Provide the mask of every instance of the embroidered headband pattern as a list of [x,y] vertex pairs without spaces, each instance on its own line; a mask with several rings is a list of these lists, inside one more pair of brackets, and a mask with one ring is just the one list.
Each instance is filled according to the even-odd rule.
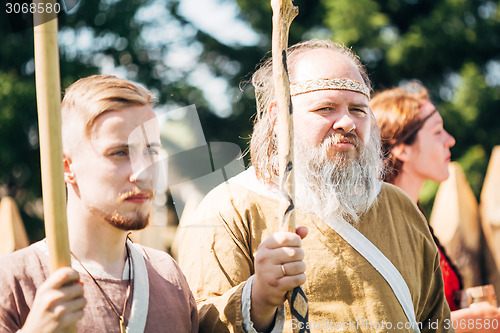
[[290,84],[290,93],[292,97],[297,95],[315,91],[324,90],[347,90],[361,93],[370,99],[370,90],[364,83],[357,81],[349,79],[319,79],[315,80],[309,80]]

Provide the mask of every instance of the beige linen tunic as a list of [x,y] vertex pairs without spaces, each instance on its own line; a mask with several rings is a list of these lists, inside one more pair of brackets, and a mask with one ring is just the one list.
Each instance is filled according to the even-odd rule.
[[[254,272],[254,257],[260,243],[273,233],[279,230],[279,222],[282,216],[278,200],[230,180],[210,192],[187,225],[182,226],[179,241],[179,263],[188,280],[190,287],[200,303],[200,332],[208,332],[217,327],[219,332],[237,331],[242,333],[241,294],[244,283]],[[402,308],[386,280],[356,251],[325,223],[316,217],[307,216],[297,209],[297,224],[309,227],[309,235],[303,240],[307,280],[303,287],[309,301],[309,324],[312,332],[412,332]],[[377,201],[361,219],[358,230],[381,250],[399,271],[406,282],[411,294],[417,322],[421,322],[421,332],[450,332],[449,309],[445,299],[437,249],[431,236],[425,219],[407,195],[393,185],[383,183]],[[285,324],[285,331],[289,332],[295,322],[288,320]]]
[[[149,303],[145,328],[144,332],[173,332],[194,333],[198,331],[198,318],[196,304],[183,275],[174,260],[166,253],[141,246],[143,251],[149,282]],[[33,302],[37,288],[49,277],[49,264],[47,255],[36,246],[32,245],[26,248],[0,258],[0,332],[16,332],[24,324]],[[87,274],[79,273],[84,285],[84,295],[87,300],[87,304],[84,310],[84,316],[77,324],[78,332],[120,332],[120,328],[118,318],[97,288],[95,284]],[[127,285],[127,280],[120,280],[95,277],[99,284],[117,307],[121,310],[124,303]],[[125,315],[126,320],[130,315],[132,301],[129,300]],[[134,284],[132,281],[132,293]]]

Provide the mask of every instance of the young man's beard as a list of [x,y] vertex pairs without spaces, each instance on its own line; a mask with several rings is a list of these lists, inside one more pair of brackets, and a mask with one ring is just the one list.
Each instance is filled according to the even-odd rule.
[[[319,147],[310,147],[297,140],[295,144],[296,152],[295,174],[296,184],[296,205],[307,212],[315,214],[327,223],[331,223],[340,218],[356,226],[360,218],[374,203],[378,194],[378,186],[382,164],[380,149],[380,141],[376,135],[372,133],[369,141],[365,146],[355,134],[336,135],[327,138]],[[355,149],[351,151],[336,151],[332,149],[333,144],[347,141],[354,144]]]
[[92,213],[101,217],[107,222],[111,225],[121,230],[128,231],[140,230],[145,229],[149,222],[149,211],[145,212],[138,210],[132,212],[126,213],[122,213],[118,211],[115,211],[111,213],[107,212],[95,207],[89,207]]
[[[133,211],[129,212],[121,212],[116,209],[113,211],[106,211],[93,205],[89,205],[89,210],[95,215],[99,216],[111,225],[121,230],[128,231],[145,229],[149,222],[149,215],[152,204],[150,204],[147,209],[139,207]],[[154,191],[150,190],[142,190],[135,186],[132,190],[118,194],[118,198],[114,204],[120,206],[129,198],[138,194],[146,195],[151,201],[154,197]]]

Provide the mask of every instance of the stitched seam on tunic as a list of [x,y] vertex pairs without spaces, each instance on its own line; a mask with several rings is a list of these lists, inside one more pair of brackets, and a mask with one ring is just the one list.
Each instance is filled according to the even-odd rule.
[[211,252],[212,252],[217,263],[220,269],[220,270],[225,276],[229,283],[230,283],[231,287],[234,287],[235,285],[233,281],[228,274],[221,263],[216,253],[213,242],[211,246]]
[[[221,220],[223,223],[225,229],[230,236],[233,241],[242,252],[245,256],[246,258],[249,262],[253,262],[249,253],[248,252],[247,248],[244,243],[240,241],[235,233],[234,233],[229,224],[224,218],[222,215],[219,215]],[[238,215],[239,218],[241,219],[239,212],[235,211]]]

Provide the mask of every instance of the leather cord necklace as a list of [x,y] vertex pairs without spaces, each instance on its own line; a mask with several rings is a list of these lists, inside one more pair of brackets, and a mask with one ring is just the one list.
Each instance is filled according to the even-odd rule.
[[73,256],[86,272],[93,281],[113,311],[119,319],[120,329],[120,333],[126,333],[127,326],[125,323],[124,317],[126,309],[127,304],[130,297],[131,289],[131,270],[132,262],[128,246],[125,244],[126,251],[127,255],[128,269],[128,276],[127,289],[125,299],[121,315],[119,314],[118,309],[113,303],[109,297],[104,291],[97,281],[93,276],[85,267],[79,259],[70,251],[71,255]]

